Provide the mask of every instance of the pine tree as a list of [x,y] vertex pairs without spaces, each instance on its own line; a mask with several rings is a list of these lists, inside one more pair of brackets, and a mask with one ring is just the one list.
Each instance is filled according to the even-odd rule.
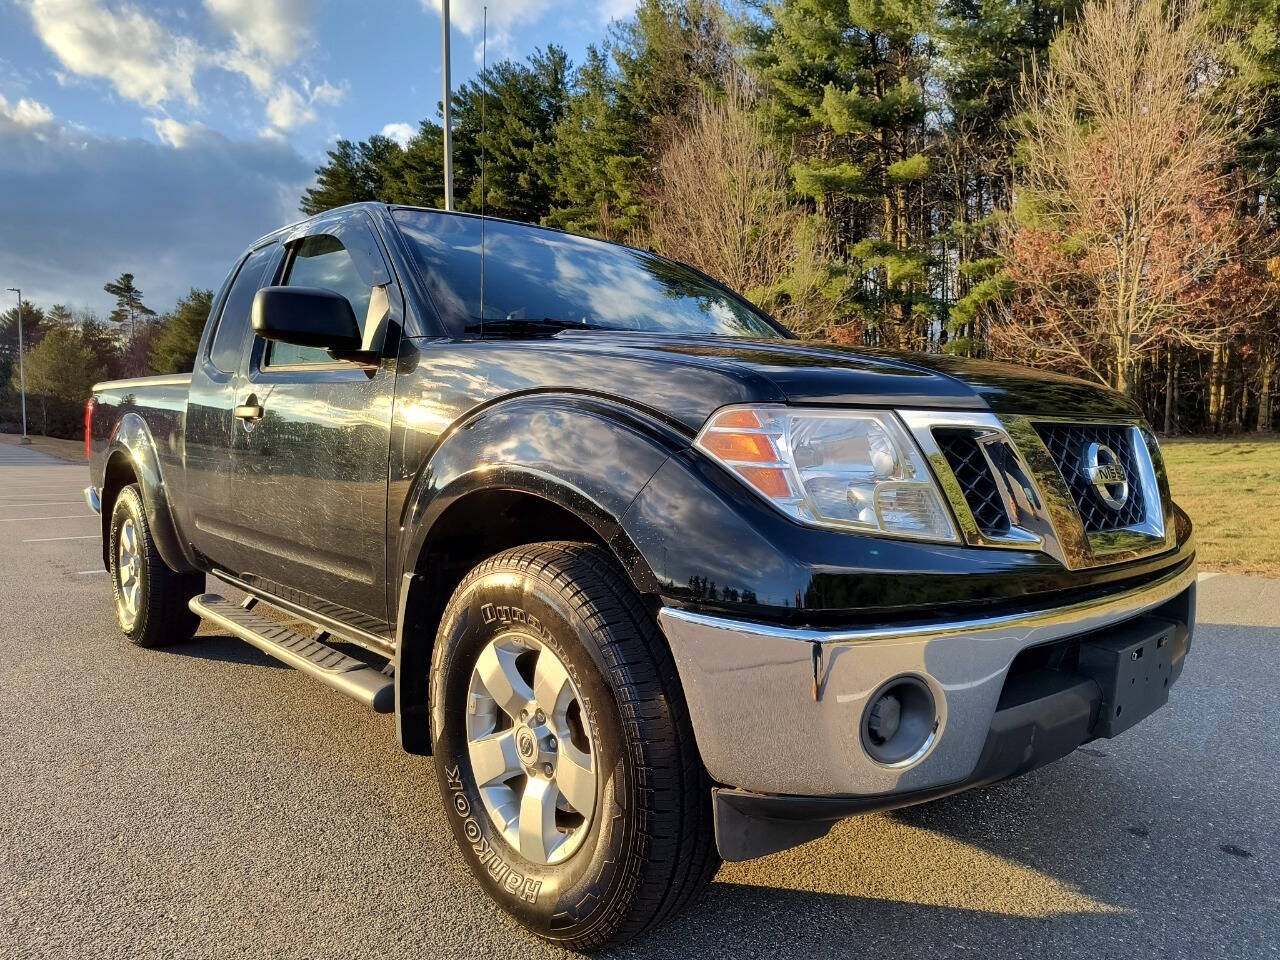
[[192,288],[188,294],[179,300],[173,309],[162,317],[156,337],[150,345],[150,363],[152,371],[158,374],[188,372],[192,370],[203,330],[211,309],[213,294],[211,290]]
[[328,161],[316,169],[317,180],[315,185],[305,190],[300,206],[304,214],[313,215],[345,204],[386,199],[388,184],[396,164],[402,157],[403,151],[399,144],[382,135],[374,135],[367,140],[357,143],[341,139],[328,153]]
[[778,0],[763,8],[768,22],[752,33],[753,61],[773,97],[770,112],[775,123],[795,140],[800,160],[792,168],[795,189],[833,224],[857,280],[853,296],[869,342],[896,347],[923,347],[929,340],[934,308],[929,283],[932,226],[926,201],[929,176],[926,86],[929,74],[935,7],[920,0],[883,3],[872,0]]
[[614,240],[626,239],[641,224],[643,209],[638,191],[644,159],[637,152],[637,130],[620,96],[618,77],[611,70],[608,54],[593,46],[577,72],[572,96],[565,115],[555,132],[551,152],[556,171],[556,203],[543,221],[549,225]]
[[128,338],[132,339],[137,330],[137,324],[140,319],[155,317],[155,311],[144,304],[142,291],[136,287],[133,273],[123,273],[115,280],[104,284],[104,291],[116,298],[116,307],[109,316],[109,320],[122,327],[128,322]]
[[674,129],[694,115],[703,96],[717,97],[724,92],[726,79],[741,71],[726,31],[726,14],[717,0],[641,0],[632,18],[614,25],[608,46],[617,69],[618,92],[632,124],[639,133],[640,148],[648,160],[665,151]]
[[47,310],[46,319],[49,326],[69,326],[75,323],[74,315],[71,309],[63,304],[55,304]]
[[376,198],[385,202],[437,208],[443,208],[444,202],[443,126],[432,120],[422,120],[417,133],[398,155],[392,155],[389,168],[384,175],[380,195]]
[[[18,314],[16,305],[0,314],[0,389],[6,388],[19,367],[17,362],[19,341]],[[24,301],[22,308],[21,327],[23,349],[29,351],[38,344],[46,328],[45,311],[37,305]]]
[[556,127],[564,117],[569,98],[569,61],[562,48],[552,45],[531,55],[523,62],[503,61],[491,67],[478,79],[464,84],[454,97],[455,195],[463,209],[480,210],[482,198],[480,168],[483,147],[485,211],[495,216],[535,223],[550,212],[553,195],[553,145]]
[[573,93],[564,120],[556,131],[554,151],[556,202],[545,223],[614,240],[641,240],[645,219],[644,193],[652,181],[654,168],[676,130],[693,116],[704,94],[722,93],[727,76],[739,68],[726,33],[723,10],[714,0],[642,0],[633,18],[613,26],[605,46],[591,48],[574,78]]
[[978,318],[982,308],[1008,291],[1008,282],[1000,273],[1001,261],[995,254],[999,221],[1011,202],[1015,135],[1010,122],[1015,113],[1023,74],[1045,64],[1050,42],[1065,21],[1074,16],[1080,2],[1072,0],[1059,4],[1003,0],[944,0],[940,8],[940,61],[937,70],[943,110],[935,199],[939,219],[940,299],[953,306],[944,332],[944,350],[961,353],[982,353],[984,329]]
[[76,318],[80,331],[82,341],[93,356],[95,366],[105,371],[104,376],[111,378],[116,377],[120,370],[121,356],[120,345],[107,325],[92,311],[85,310],[77,312]]

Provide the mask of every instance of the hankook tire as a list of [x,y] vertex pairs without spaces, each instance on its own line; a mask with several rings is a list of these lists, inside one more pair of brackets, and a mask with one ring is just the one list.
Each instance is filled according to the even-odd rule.
[[157,550],[147,520],[138,484],[131,484],[120,490],[112,509],[108,549],[109,567],[118,622],[130,641],[141,647],[157,647],[192,639],[201,621],[188,607],[188,601],[203,590],[205,578],[203,573],[175,571],[168,567]]
[[720,862],[714,844],[709,783],[697,751],[674,663],[652,616],[606,550],[578,543],[548,543],[516,548],[485,561],[466,576],[445,607],[434,648],[431,675],[433,754],[449,820],[467,863],[486,891],[505,909],[538,935],[576,949],[593,949],[634,937],[687,905],[708,884]]

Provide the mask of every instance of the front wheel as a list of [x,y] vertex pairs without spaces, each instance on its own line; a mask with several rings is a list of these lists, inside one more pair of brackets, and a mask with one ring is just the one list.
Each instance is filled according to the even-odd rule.
[[199,618],[188,609],[188,601],[203,590],[205,579],[203,573],[175,571],[168,567],[156,548],[146,517],[143,501],[137,484],[130,484],[120,491],[112,511],[108,554],[117,618],[122,630],[134,644],[145,647],[155,647],[192,639],[199,625]]
[[539,935],[577,949],[592,949],[629,939],[684,907],[707,885],[719,864],[714,845],[709,784],[696,748],[674,664],[654,620],[609,554],[593,545],[554,543],[517,548],[485,561],[464,578],[444,611],[433,655],[431,686],[433,754],[453,829],[471,869],[497,903]]

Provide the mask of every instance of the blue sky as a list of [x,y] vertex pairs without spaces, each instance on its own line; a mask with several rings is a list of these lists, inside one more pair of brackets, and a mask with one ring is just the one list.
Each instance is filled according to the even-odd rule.
[[[186,0],[168,4],[139,0],[0,0],[0,287],[21,286],[32,301],[109,311],[102,284],[124,270],[134,273],[152,308],[164,310],[191,286],[217,287],[235,255],[257,236],[297,216],[297,201],[329,145],[340,137],[360,139],[379,131],[401,137],[435,110],[441,94],[440,0]],[[549,43],[561,44],[576,63],[588,44],[602,38],[610,20],[628,16],[636,0],[489,0],[489,58],[521,57]],[[482,0],[452,0],[454,84],[478,72]]]

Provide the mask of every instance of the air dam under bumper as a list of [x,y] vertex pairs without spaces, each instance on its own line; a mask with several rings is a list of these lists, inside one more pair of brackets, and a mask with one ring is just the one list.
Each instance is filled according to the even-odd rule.
[[[1049,685],[1028,698],[1006,688],[1029,678],[1010,677],[1010,668],[1023,651],[1086,635],[1103,636],[1122,623],[1153,613],[1179,626],[1171,654],[1172,680],[1180,673],[1194,621],[1196,567],[1191,563],[1164,578],[1115,594],[1062,607],[988,618],[901,627],[832,632],[778,627],[719,618],[668,607],[659,616],[677,664],[702,758],[713,780],[737,789],[717,791],[717,820],[734,813],[758,817],[773,809],[786,820],[829,822],[858,812],[902,806],[1007,777],[1058,757],[1096,735],[1097,688],[1077,685],[1088,679],[1072,673],[1054,690],[1060,670],[1046,671]],[[932,698],[936,725],[919,751],[893,764],[874,760],[865,746],[864,712],[886,682],[902,676],[924,684]],[[1079,726],[1080,703],[1087,704],[1089,723]],[[794,840],[799,843],[825,832],[824,827]],[[1056,731],[1051,739],[1033,732],[1042,727]],[[1012,697],[1021,701],[1015,714],[1006,710]],[[1011,763],[1010,750],[1028,755]]]

